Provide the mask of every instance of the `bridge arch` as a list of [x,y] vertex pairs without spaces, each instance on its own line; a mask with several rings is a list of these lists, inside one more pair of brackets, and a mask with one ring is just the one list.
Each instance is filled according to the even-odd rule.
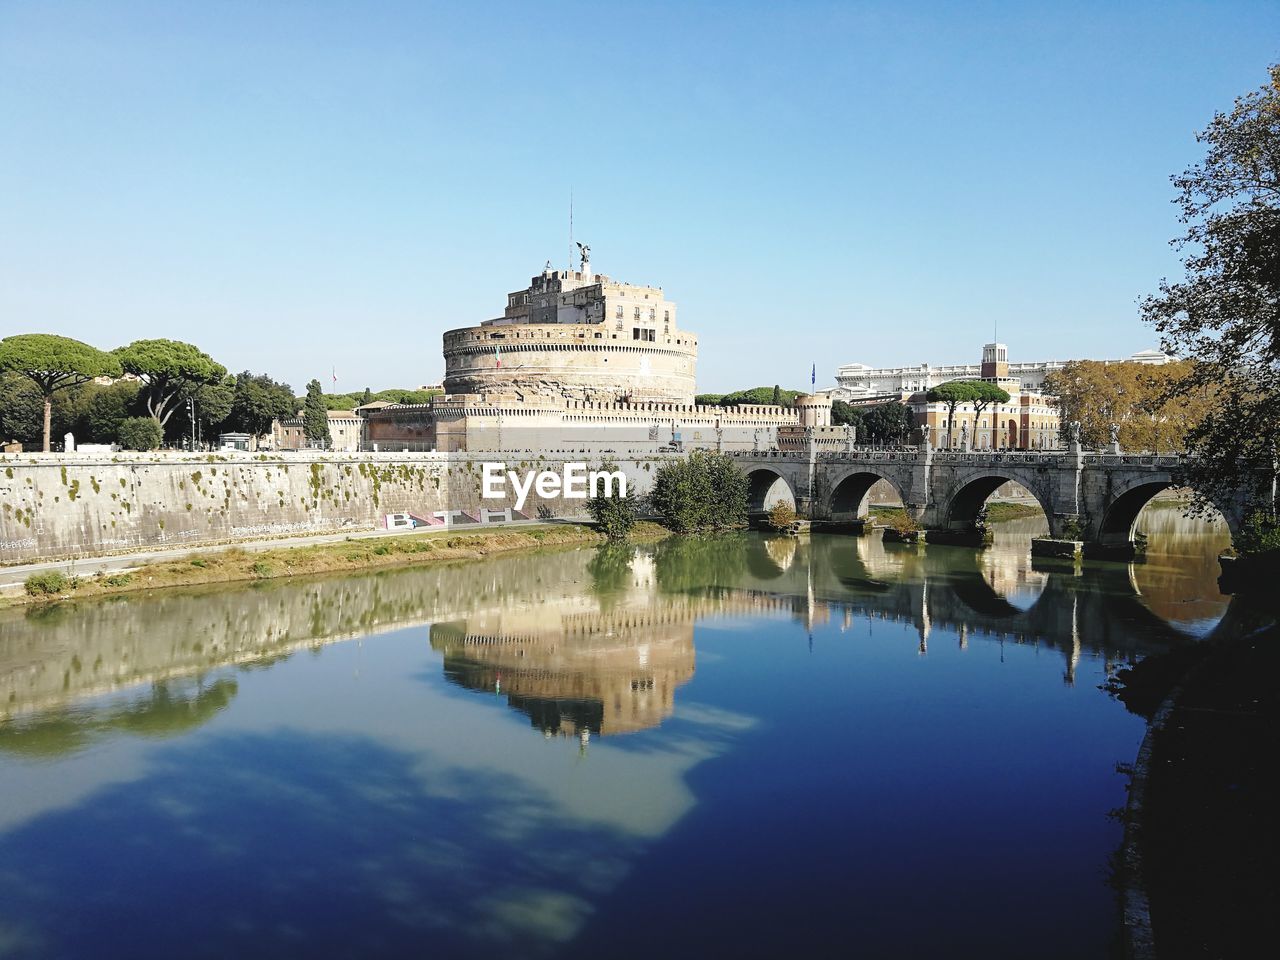
[[[1138,518],[1144,507],[1157,495],[1163,491],[1177,486],[1169,474],[1155,474],[1132,482],[1118,491],[1113,490],[1098,525],[1095,538],[1100,543],[1106,545],[1123,545],[1132,541]],[[1238,531],[1233,512],[1214,505],[1227,524],[1233,535]]]
[[858,468],[846,474],[834,483],[828,501],[828,516],[833,520],[852,520],[865,515],[863,504],[874,485],[880,481],[885,481],[892,487],[904,504],[908,501],[901,485],[894,477],[867,469]]
[[794,490],[782,474],[772,468],[761,467],[748,471],[748,509],[751,514],[765,513],[777,503],[786,502],[796,506]]
[[986,501],[997,489],[1006,483],[1016,483],[1029,493],[1040,507],[1051,527],[1053,523],[1053,507],[1033,485],[1029,485],[1024,479],[1010,473],[984,473],[964,477],[952,492],[942,509],[943,526],[949,529],[970,529]]

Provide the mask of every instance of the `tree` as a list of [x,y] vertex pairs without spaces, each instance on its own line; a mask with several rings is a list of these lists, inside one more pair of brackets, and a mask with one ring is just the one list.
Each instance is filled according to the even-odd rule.
[[321,383],[314,379],[307,384],[307,391],[304,409],[304,435],[310,444],[318,444],[326,449],[332,444],[328,419],[328,411],[323,397]]
[[[860,408],[855,407],[846,401],[836,399],[832,401],[832,422],[836,425],[849,425],[859,429],[862,425],[863,417]],[[858,430],[859,436],[861,436],[861,430]]]
[[92,442],[113,443],[118,441],[120,424],[127,418],[135,414],[138,401],[139,387],[136,382],[123,381],[95,389],[88,396],[81,425],[77,428],[78,435],[82,434]]
[[1181,383],[1191,372],[1192,363],[1181,361],[1155,366],[1133,362],[1105,363],[1094,361],[1072,361],[1047,376],[1043,388],[1045,394],[1053,397],[1059,411],[1064,439],[1072,422],[1080,422],[1082,445],[1098,449],[1109,443],[1111,425],[1118,427],[1121,448],[1130,451],[1173,451],[1185,449],[1187,431],[1200,422],[1214,404],[1213,391],[1208,388],[1182,394]]
[[123,449],[138,451],[148,451],[156,449],[161,445],[163,437],[160,422],[151,416],[125,418],[118,426],[118,440]]
[[948,413],[946,423],[948,447],[955,447],[955,416],[957,407],[966,403],[973,403],[977,398],[977,391],[973,385],[979,381],[965,380],[948,381],[930,389],[925,396],[929,402],[940,402],[946,405]]
[[863,425],[862,433],[870,443],[903,443],[907,441],[915,427],[915,415],[908,405],[898,402],[890,402],[864,408],[860,412]]
[[246,370],[236,377],[230,412],[226,422],[229,428],[258,437],[270,432],[274,420],[292,419],[297,413],[297,404],[291,387],[287,384],[275,382],[266,375],[255,375]]
[[40,390],[32,381],[16,373],[0,373],[0,440],[15,440],[32,449],[41,440],[43,428],[43,398]]
[[361,406],[372,402],[373,396],[370,388],[366,386],[360,398],[359,403]]
[[120,364],[111,355],[78,340],[49,334],[23,334],[0,339],[0,370],[11,371],[29,379],[38,387],[43,400],[43,450],[49,453],[52,404],[55,393],[101,376],[114,377],[121,374]]
[[[973,381],[974,391],[973,407],[974,411],[972,437],[976,445],[978,435],[978,418],[983,410],[992,405],[1008,403],[1010,399],[1009,393],[994,383],[981,381]],[[991,446],[995,447],[997,438],[996,419],[993,413],[992,423]]]
[[200,384],[195,387],[190,395],[194,401],[195,413],[201,435],[211,436],[217,433],[230,415],[234,399],[236,379],[232,376],[225,376],[216,382]]
[[[634,493],[629,490],[624,496],[620,490],[610,487],[607,494],[602,493],[587,500],[586,509],[600,530],[611,541],[623,541],[627,539],[637,520],[638,514],[638,500]],[[617,469],[616,465],[607,465],[601,469],[612,471]]]
[[721,406],[727,407],[747,404],[760,405],[776,405],[791,406],[801,391],[781,389],[779,385],[772,387],[759,387],[742,390],[720,395],[717,403]]
[[144,397],[147,411],[164,427],[176,407],[175,402],[199,385],[215,383],[225,376],[227,369],[192,344],[164,339],[137,340],[113,351],[125,371],[138,377],[145,384]]
[[1143,317],[1161,333],[1164,350],[1195,361],[1190,373],[1173,388],[1172,396],[1186,397],[1198,391],[1214,390],[1214,407],[1186,433],[1186,448],[1197,456],[1186,465],[1185,476],[1197,494],[1196,506],[1202,510],[1212,499],[1228,500],[1240,490],[1270,517],[1275,518],[1274,486],[1280,427],[1276,412],[1280,407],[1280,63],[1269,67],[1270,82],[1238,98],[1230,113],[1217,113],[1196,140],[1207,147],[1204,160],[1172,178],[1185,234],[1172,242],[1183,254],[1184,277],[1178,281],[1162,280],[1158,293],[1142,301]]
[[666,525],[680,533],[693,533],[742,525],[746,521],[749,495],[749,480],[728,455],[696,450],[689,457],[667,463],[657,471],[649,498],[650,503]]

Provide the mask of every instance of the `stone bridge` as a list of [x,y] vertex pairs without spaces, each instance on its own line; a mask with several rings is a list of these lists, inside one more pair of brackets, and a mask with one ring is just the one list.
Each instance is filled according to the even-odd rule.
[[[870,487],[883,479],[897,491],[908,513],[936,540],[972,531],[980,508],[994,491],[1009,480],[1020,484],[1037,500],[1047,518],[1051,537],[1083,540],[1087,553],[1117,556],[1131,555],[1135,547],[1133,533],[1139,512],[1158,492],[1177,485],[1183,457],[1087,451],[1073,447],[1061,451],[995,452],[857,448],[845,451],[744,451],[730,453],[751,480],[751,512],[758,516],[779,500],[792,499],[800,516],[815,521],[845,523],[866,517]],[[1234,535],[1243,520],[1244,502],[1215,503]]]

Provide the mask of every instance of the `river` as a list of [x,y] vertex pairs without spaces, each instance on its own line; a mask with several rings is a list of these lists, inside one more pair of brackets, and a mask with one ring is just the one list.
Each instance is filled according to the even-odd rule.
[[796,540],[744,534],[634,548],[575,549],[354,576],[182,590],[0,612],[0,956],[47,957],[595,957],[808,956],[1040,958],[1106,956],[1117,934],[1117,898],[1109,882],[1127,781],[1116,766],[1133,760],[1146,725],[1100,686],[1130,659],[1235,628],[1248,617],[1216,591],[1216,553],[1230,538],[1165,506],[1142,515],[1151,548],[1146,564],[1032,564],[1028,543],[1044,520],[1000,523],[991,549],[885,546],[877,535]]

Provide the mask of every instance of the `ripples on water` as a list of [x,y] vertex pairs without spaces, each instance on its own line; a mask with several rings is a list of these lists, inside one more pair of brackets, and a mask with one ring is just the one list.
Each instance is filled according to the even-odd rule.
[[1127,659],[1235,627],[1214,580],[1223,530],[1191,529],[1176,510],[1148,511],[1140,524],[1153,539],[1148,564],[1032,565],[1027,543],[1043,520],[1003,523],[990,550],[894,548],[874,537],[767,538],[753,535],[507,557],[474,564],[239,588],[196,589],[0,613],[0,956],[604,956],[806,955],[1075,957],[1104,955],[1116,926],[1108,863],[1120,830],[1106,814],[1126,796],[1115,763],[1131,761],[1145,726],[1097,686]]

